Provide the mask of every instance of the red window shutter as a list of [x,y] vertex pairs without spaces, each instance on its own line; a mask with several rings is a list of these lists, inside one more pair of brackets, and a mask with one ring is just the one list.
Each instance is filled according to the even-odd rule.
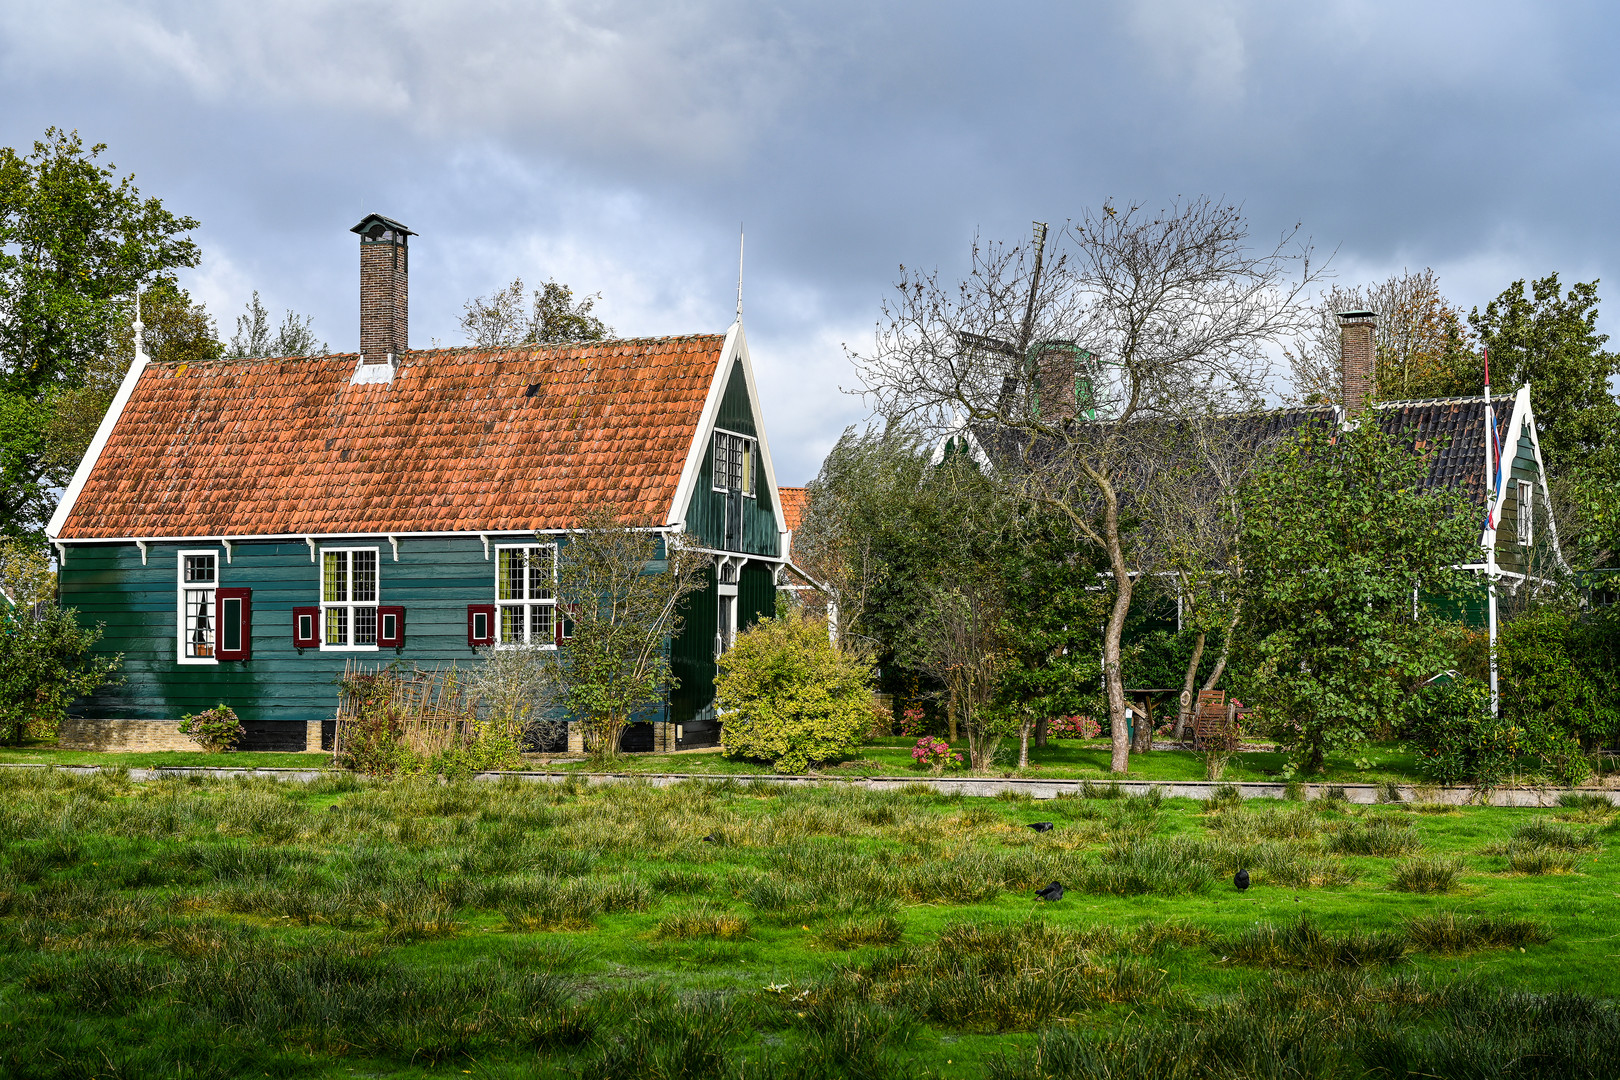
[[473,647],[494,645],[496,628],[496,610],[493,604],[470,604],[467,610],[468,645]]
[[320,607],[296,607],[292,609],[294,628],[294,644],[296,648],[318,648],[321,640],[321,630]]
[[215,593],[216,657],[221,661],[245,661],[249,659],[251,643],[251,590],[246,588],[218,588]]
[[403,647],[405,640],[405,609],[400,606],[378,606],[378,646],[384,648],[394,648]]

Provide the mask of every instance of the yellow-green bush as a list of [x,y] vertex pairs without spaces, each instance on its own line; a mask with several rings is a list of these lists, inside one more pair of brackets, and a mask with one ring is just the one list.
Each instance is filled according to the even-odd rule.
[[725,756],[769,761],[776,772],[800,772],[813,764],[834,760],[855,750],[871,723],[870,664],[830,644],[825,621],[790,612],[778,618],[765,620],[738,635],[734,645],[719,661],[717,704],[721,712]]

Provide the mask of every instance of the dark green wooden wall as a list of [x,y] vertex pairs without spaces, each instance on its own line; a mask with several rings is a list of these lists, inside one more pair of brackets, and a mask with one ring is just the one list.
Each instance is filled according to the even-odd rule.
[[[726,494],[712,490],[713,468],[713,433],[704,434],[707,443],[701,467],[686,514],[687,530],[700,538],[706,546],[722,550],[725,546],[724,518]],[[775,512],[776,493],[771,489],[763,467],[756,467],[756,496],[744,499],[742,552],[773,557],[779,555],[780,538]],[[737,360],[729,377],[717,416],[717,427],[738,433],[757,437],[741,362]]]
[[[227,564],[223,547],[206,543],[150,544],[147,566],[133,544],[72,545],[60,575],[61,603],[78,610],[81,623],[105,623],[102,651],[124,653],[123,684],[102,690],[74,711],[89,717],[170,719],[224,702],[246,720],[304,721],[331,718],[337,705],[336,681],[349,658],[371,665],[399,660],[425,668],[477,660],[466,642],[466,606],[473,603],[494,603],[495,564],[477,538],[401,539],[398,563],[386,539],[333,542],[332,546],[376,546],[379,551],[380,603],[406,608],[406,643],[403,648],[349,653],[293,648],[292,607],[319,605],[319,569],[303,542],[236,542],[233,560]],[[208,665],[176,664],[177,551],[216,550],[221,586],[252,588],[252,659]],[[533,536],[511,538],[511,542],[533,542]]]
[[[671,644],[671,667],[678,684],[670,695],[670,721],[683,724],[690,722],[715,699],[714,680],[718,670],[713,657],[718,614],[718,591],[711,571],[703,589],[689,597],[684,606],[682,631]],[[740,631],[777,612],[773,564],[749,562],[740,572],[738,584],[738,625]]]

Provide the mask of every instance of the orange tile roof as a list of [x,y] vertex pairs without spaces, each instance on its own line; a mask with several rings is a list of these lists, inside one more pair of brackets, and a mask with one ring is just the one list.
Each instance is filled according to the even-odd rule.
[[779,494],[785,528],[795,531],[799,528],[808,502],[808,493],[805,487],[780,487]]
[[606,503],[631,520],[665,522],[723,350],[723,334],[559,346],[415,351],[404,354],[392,384],[351,385],[355,354],[308,359],[254,359],[147,365],[61,530],[60,539],[413,532],[522,531],[572,526],[588,509]]

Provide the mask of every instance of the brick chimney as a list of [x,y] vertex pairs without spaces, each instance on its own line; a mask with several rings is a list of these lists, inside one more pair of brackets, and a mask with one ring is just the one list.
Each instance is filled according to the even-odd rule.
[[360,300],[360,352],[364,363],[390,363],[408,348],[408,237],[415,234],[400,223],[372,213],[351,229],[360,236]]
[[1341,370],[1343,389],[1342,402],[1346,420],[1358,414],[1368,406],[1371,398],[1377,314],[1369,310],[1356,310],[1336,313],[1341,330]]
[[1043,421],[1055,423],[1074,418],[1077,410],[1076,393],[1076,351],[1068,343],[1053,343],[1047,347],[1040,347],[1034,359],[1035,379],[1038,394],[1039,414]]

